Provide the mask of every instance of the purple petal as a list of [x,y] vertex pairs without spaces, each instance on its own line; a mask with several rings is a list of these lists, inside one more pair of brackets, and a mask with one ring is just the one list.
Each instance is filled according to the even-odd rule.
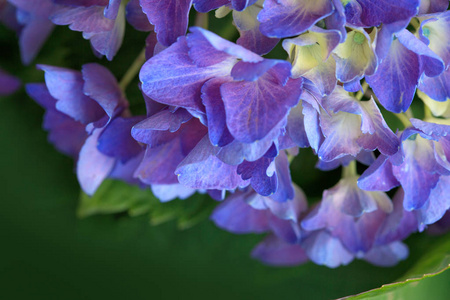
[[258,20],[261,22],[260,29],[263,34],[269,37],[275,37],[279,38],[292,36],[301,34],[307,30],[318,21],[333,13],[333,6],[330,0],[318,0],[313,2],[303,1],[271,0],[266,0],[263,9],[258,16]]
[[[149,185],[156,184],[174,184],[179,183],[174,172],[178,165],[185,157],[181,148],[181,144],[179,139],[176,138],[166,143],[154,148],[147,147],[143,160],[135,172],[135,177],[139,178],[144,183]],[[170,160],[166,158],[170,156]]]
[[362,146],[364,149],[374,151],[372,150],[378,149],[382,154],[390,156],[395,154],[399,150],[400,142],[397,136],[391,130],[386,123],[382,115],[373,98],[369,101],[359,102],[362,109],[362,120],[361,131],[365,134],[357,140],[358,144]]
[[240,36],[236,42],[239,45],[257,54],[262,55],[269,53],[277,44],[279,42],[279,38],[271,38],[263,35],[259,29],[259,25],[249,30],[239,30]]
[[412,33],[405,29],[395,34],[402,45],[419,55],[422,61],[421,70],[423,69],[425,74],[430,77],[434,77],[437,76],[443,72],[445,68],[444,64],[441,58],[427,47],[424,43],[415,37]]
[[[270,197],[274,200],[280,202],[285,202],[294,199],[295,193],[290,174],[289,166],[289,162],[286,153],[282,150],[275,159],[275,171],[277,178],[278,183],[276,192]],[[302,191],[298,191],[300,194],[296,196],[301,196]]]
[[19,79],[5,72],[1,69],[0,70],[0,96],[5,96],[14,93],[21,85],[21,83]]
[[108,5],[104,8],[104,16],[109,19],[113,20],[117,17],[120,6],[122,0],[109,0],[109,1]]
[[305,252],[300,245],[287,243],[273,235],[271,235],[264,240],[255,247],[252,251],[252,257],[259,260],[266,264],[276,266],[292,266],[302,264],[308,261],[308,257],[306,256]]
[[323,98],[322,103],[323,107],[328,111],[334,113],[343,112],[362,115],[362,110],[361,106],[357,100],[353,97],[341,87],[339,86],[334,90],[332,94],[327,97]]
[[257,160],[267,153],[268,150],[272,147],[273,143],[277,140],[280,135],[280,130],[284,125],[283,121],[271,130],[267,136],[260,140],[249,144],[247,143],[242,143],[236,140],[225,146],[221,148],[219,152],[217,153],[217,157],[224,162],[231,165],[237,165],[241,163],[245,160],[250,161],[255,161]]
[[254,4],[258,0],[231,0],[231,2],[233,9],[238,10],[236,11],[241,11]]
[[[428,198],[431,190],[435,187],[439,179],[439,174],[431,173],[427,169],[428,165],[427,162],[435,158],[431,147],[431,154],[426,146],[426,142],[423,141],[416,143],[420,139],[419,135],[415,140],[405,140],[402,145],[404,156],[405,154],[404,161],[400,166],[393,166],[393,173],[401,184],[405,192],[404,208],[409,211],[420,208],[424,205]],[[422,166],[423,163],[426,167]]]
[[305,128],[304,116],[302,112],[303,108],[302,101],[300,101],[295,107],[290,110],[288,117],[288,121],[286,129],[290,137],[295,143],[298,147],[304,148],[309,147],[308,137],[306,133]]
[[219,160],[215,155],[216,149],[211,145],[207,136],[205,136],[189,154],[180,164],[175,171],[178,176],[179,183],[192,188],[201,189],[226,189],[231,190],[244,185],[244,182],[237,173],[237,167],[226,164]]
[[100,6],[80,7],[71,7],[69,6],[58,9],[50,18],[53,23],[57,25],[68,25],[71,30],[84,32],[95,33],[99,33],[105,31],[109,31],[113,29],[115,21],[112,19],[107,18],[103,15],[103,11],[104,7]]
[[409,19],[403,20],[388,24],[383,24],[382,29],[377,31],[376,40],[376,46],[375,48],[376,54],[379,60],[383,60],[388,54],[390,50],[391,45],[394,39],[393,35],[398,32],[406,28],[409,23]]
[[128,108],[128,103],[114,76],[107,68],[95,63],[91,63],[83,65],[82,70],[82,75],[85,82],[83,89],[84,94],[95,100],[104,110],[107,115],[112,118],[121,113],[123,109]]
[[40,1],[32,0],[8,0],[8,2],[9,2],[21,10],[31,13],[36,16],[47,18],[54,8],[54,4],[53,4],[52,0],[38,0]]
[[420,209],[415,211],[419,227],[419,231],[423,231],[426,225],[432,224],[436,222],[441,219],[447,210],[450,209],[450,197],[447,196],[450,195],[450,176],[441,176],[436,186],[431,190],[430,195],[426,204]]
[[366,253],[363,259],[377,266],[390,267],[396,265],[399,261],[404,260],[408,257],[409,253],[408,247],[404,244],[398,241],[397,241],[388,245],[375,247],[370,250],[367,254]]
[[332,0],[335,10],[331,15],[324,19],[326,27],[329,30],[337,30],[341,33],[341,37],[340,42],[344,42],[346,38],[347,32],[345,26],[346,22],[346,18],[343,3],[339,0]]
[[35,16],[25,25],[20,34],[19,41],[22,62],[27,65],[31,63],[38,53],[44,43],[53,30],[54,24],[46,18]]
[[144,151],[140,151],[139,153],[131,158],[125,162],[117,161],[113,169],[109,175],[109,178],[120,180],[132,185],[137,185],[143,188],[142,182],[137,178],[134,175],[137,168],[140,164],[142,160],[144,155]]
[[268,209],[275,216],[280,219],[292,221],[297,224],[301,214],[307,210],[307,203],[306,198],[302,190],[294,184],[295,195],[293,198],[283,202],[277,201],[270,197],[264,197],[259,195],[255,193],[255,197],[250,197],[246,199],[247,203],[256,209]]
[[83,38],[90,40],[92,47],[102,55],[105,55],[107,59],[111,61],[116,54],[120,47],[122,43],[124,35],[125,27],[125,13],[124,8],[121,7],[117,16],[114,23],[114,27],[110,30],[97,33],[85,32],[83,34]]
[[184,186],[178,183],[177,184],[163,185],[153,184],[151,187],[153,194],[162,202],[167,202],[176,198],[183,199],[185,199],[189,197],[194,194],[196,190]]
[[4,0],[0,6],[0,22],[9,29],[18,32],[21,30],[22,26],[19,22],[19,21],[16,17],[17,12],[16,7],[12,5],[12,4],[5,1]]
[[388,110],[392,112],[399,113],[408,109],[413,99],[420,75],[421,66],[419,56],[415,53],[409,50],[397,40],[393,41],[388,54],[382,61],[374,75],[365,77],[367,81],[382,105]]
[[100,152],[97,148],[98,139],[103,129],[96,129],[87,139],[81,150],[77,164],[77,176],[81,187],[86,194],[93,195],[102,182],[109,174],[113,168],[116,161],[115,158],[107,156]]
[[174,112],[166,109],[159,112],[132,127],[131,133],[134,139],[140,142],[148,145],[153,148],[163,144],[171,140],[179,135],[182,132],[177,132],[180,128],[183,124],[189,121],[192,117],[185,109],[179,109]]
[[[206,48],[208,45],[217,51],[222,52],[222,57],[227,57],[226,55],[241,59],[245,62],[252,62],[254,63],[263,61],[262,57],[242,47],[222,38],[219,36],[209,31],[202,28],[196,27],[191,27],[190,30],[193,33],[187,36],[188,44],[192,51],[202,48]],[[199,54],[191,53],[191,57],[197,64],[203,60],[208,59],[207,57],[201,57],[201,51]]]
[[434,123],[432,122],[428,122],[413,118],[411,118],[411,122],[415,128],[419,129],[427,135],[431,137],[442,137],[449,136],[450,138],[450,125]]
[[272,163],[272,159],[262,157],[258,160],[254,162],[249,162],[245,161],[237,167],[237,173],[241,176],[244,181],[250,179],[250,183],[253,189],[259,194],[263,196],[268,196],[273,194],[277,190],[278,184],[278,179],[276,173],[268,174],[268,169],[271,163]]
[[356,160],[357,161],[363,164],[368,165],[369,165],[375,161],[375,157],[373,153],[368,151],[363,150],[358,153],[356,157],[354,157],[350,155],[346,155],[334,160],[330,161],[325,161],[318,159],[317,163],[316,164],[316,168],[317,168],[323,171],[328,171],[333,170],[341,166],[344,167],[348,166],[351,162]]
[[308,72],[304,74],[304,77],[314,82],[322,95],[330,95],[333,91],[336,86],[337,82],[335,74],[336,72],[336,64],[334,58],[330,57],[326,62],[321,63],[313,69]]
[[152,57],[157,54],[166,49],[166,47],[161,44],[157,41],[156,33],[155,32],[151,32],[147,37],[145,41],[146,45],[145,56],[146,60],[150,59]]
[[301,224],[304,229],[309,230],[327,229],[333,236],[338,237],[347,248],[354,253],[361,251],[366,252],[372,247],[375,241],[376,234],[387,214],[392,211],[392,204],[387,195],[381,192],[366,192],[359,189],[356,184],[357,176],[343,178],[336,186],[329,190],[324,191],[322,202],[304,219]]
[[185,35],[187,29],[189,18],[188,20],[189,11],[193,0],[139,0],[143,10],[151,24],[155,25],[155,32],[157,33],[158,41],[165,46],[169,46],[174,43],[175,43],[178,37]]
[[421,0],[419,10],[419,14],[423,14],[441,12],[446,11],[449,5],[449,1],[447,0]]
[[325,138],[318,151],[318,155],[321,160],[329,161],[348,155],[356,156],[361,151],[361,147],[358,145],[357,140],[361,134],[360,128],[360,116],[343,112],[339,112],[330,116],[324,113],[320,117],[320,124]]
[[[394,2],[387,0],[354,0],[348,2],[353,3],[345,5],[346,15],[355,15],[359,14],[349,10],[353,10],[357,7],[355,2],[357,1],[361,10],[360,13],[360,21],[367,27],[377,26],[383,23],[392,23],[401,20],[408,19],[408,20],[417,14],[420,1],[418,0],[401,0]],[[360,26],[362,24],[355,24],[356,26]]]
[[366,169],[358,180],[358,185],[361,189],[369,191],[388,191],[400,184],[394,175],[392,169],[392,165],[390,162],[389,157],[383,156],[385,155],[380,155],[374,163],[367,169]]
[[231,75],[235,81],[255,81],[271,69],[274,69],[273,75],[275,80],[281,85],[285,85],[287,80],[290,75],[291,65],[285,61],[281,60],[269,59],[265,59],[265,60],[255,63],[240,61],[236,63],[233,67],[231,71]]
[[450,96],[450,67],[440,75],[436,77],[430,77],[424,76],[419,84],[419,89],[432,99],[438,101],[446,101]]
[[347,265],[352,261],[354,257],[342,244],[338,239],[333,237],[324,231],[321,231],[314,233],[301,244],[310,259],[315,263],[320,265],[324,265],[331,268],[335,268],[341,265]]
[[232,79],[228,77],[222,77],[220,78],[215,78],[211,79],[204,84],[202,88],[202,98],[208,118],[208,131],[210,140],[213,145],[222,147],[230,143],[234,139],[230,133],[226,125],[226,120],[225,109],[220,92],[220,87],[223,83],[231,81]]
[[27,84],[26,89],[27,93],[46,110],[44,118],[43,128],[49,132],[48,139],[59,151],[74,158],[77,158],[82,146],[88,136],[84,127],[86,126],[74,120],[68,116],[56,110],[55,106],[57,101],[51,96],[46,87],[45,84]]
[[101,6],[105,6],[108,4],[108,0],[52,0],[54,3],[62,5],[79,6],[95,6],[93,5]]
[[[141,181],[147,184],[170,184],[179,183],[175,174],[175,170],[179,164],[196,145],[206,133],[206,128],[196,119],[192,119],[184,125],[175,133],[172,133],[173,137],[169,137],[164,141],[160,141],[159,146],[152,148],[148,146],[142,163],[136,171],[136,177],[140,177]],[[170,156],[170,160],[166,158]]]
[[130,0],[127,5],[126,8],[126,18],[129,24],[130,23],[136,30],[143,31],[153,31],[154,28],[150,23],[147,17],[144,13],[140,4],[139,0]]
[[345,82],[343,85],[343,88],[348,92],[357,92],[362,90],[361,84],[360,83],[360,79],[358,78],[355,79],[349,82]]
[[428,45],[431,50],[438,55],[444,62],[447,69],[450,63],[450,39],[449,35],[450,31],[450,12],[447,11],[441,14],[435,14],[430,18],[423,21],[419,29],[419,34],[420,38],[424,43]]
[[63,113],[84,124],[87,124],[99,120],[104,114],[103,110],[95,101],[88,97],[83,92],[84,81],[81,72],[63,68],[44,65],[38,65],[38,68],[45,71],[45,79],[48,90],[53,97],[58,100],[56,104],[56,109]]
[[[225,106],[228,128],[233,136],[238,140],[245,143],[250,143],[263,138],[284,118],[288,115],[289,109],[297,104],[301,93],[302,79],[291,79],[283,86],[277,82],[278,70],[274,67],[266,73],[255,82],[234,82],[226,83],[221,86],[221,93]],[[274,103],[278,104],[274,107]]]
[[249,233],[261,233],[269,230],[268,215],[265,210],[257,210],[248,205],[244,200],[247,194],[241,192],[237,192],[229,196],[223,203],[216,207],[211,216],[211,220],[219,227],[236,234]]
[[403,240],[408,237],[412,233],[417,231],[417,221],[414,212],[405,211],[403,205],[404,193],[402,188],[399,188],[396,193],[393,199],[393,210],[386,218],[382,224],[377,234],[376,243],[378,245],[386,245],[396,241]]
[[131,135],[131,129],[133,125],[142,120],[144,116],[135,116],[137,117],[124,118],[118,117],[112,120],[107,126],[98,139],[97,149],[104,154],[121,160],[121,162],[125,162],[139,154],[144,149],[135,141]]
[[317,153],[324,140],[324,136],[320,124],[320,119],[317,110],[312,107],[309,103],[303,101],[303,112],[305,123],[304,121],[305,127],[305,131],[307,135],[309,143],[312,149]]
[[201,88],[206,81],[211,78],[216,77],[226,76],[230,70],[228,64],[221,64],[203,68],[200,68],[195,65],[189,56],[189,50],[185,38],[180,38],[176,43],[153,57],[144,64],[140,72],[140,79],[142,83],[143,92],[148,96],[156,101],[170,105],[194,109],[200,111],[205,111],[201,102]]
[[433,235],[437,235],[447,233],[450,228],[450,210],[448,210],[441,219],[437,222],[431,225],[428,229],[428,233],[432,234]]
[[218,8],[225,5],[229,4],[230,0],[194,0],[194,8],[199,12],[205,13]]

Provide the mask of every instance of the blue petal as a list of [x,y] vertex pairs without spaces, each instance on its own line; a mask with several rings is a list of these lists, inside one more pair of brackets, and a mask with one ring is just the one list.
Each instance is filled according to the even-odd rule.
[[436,77],[430,77],[424,76],[419,84],[419,89],[432,99],[438,101],[445,101],[450,98],[450,67],[440,75]]
[[221,93],[225,106],[228,128],[233,136],[239,141],[246,143],[251,143],[265,137],[281,120],[287,116],[289,109],[297,104],[301,93],[302,79],[290,79],[284,86],[279,81],[280,72],[279,63],[276,66],[268,71],[255,82],[234,82],[226,83],[221,86]]
[[83,93],[84,81],[81,72],[63,68],[44,65],[38,65],[38,68],[45,71],[45,79],[47,87],[51,95],[57,100],[56,109],[63,113],[84,124],[87,124],[99,120],[104,114],[104,112],[100,106],[92,99],[87,96]]
[[399,113],[408,109],[413,99],[415,92],[421,73],[421,63],[418,55],[401,44],[398,39],[393,41],[388,54],[379,65],[377,70],[374,75],[365,77],[367,81],[382,105],[388,110],[392,112]]
[[140,76],[143,92],[148,96],[156,101],[170,105],[193,109],[202,112],[204,108],[201,102],[201,88],[208,79],[228,75],[231,67],[228,63],[224,63],[203,68],[199,68],[188,55],[189,50],[185,38],[180,38],[176,43],[153,57],[146,62],[141,69]]
[[201,189],[225,189],[232,190],[240,186],[245,186],[245,182],[240,177],[237,173],[237,167],[229,165],[224,163],[215,156],[216,149],[211,145],[207,136],[205,136],[181,163],[177,168],[175,172],[178,176],[179,183],[192,188]]
[[231,81],[232,79],[228,77],[224,77],[220,78],[215,78],[211,79],[204,84],[202,88],[202,98],[206,111],[208,119],[208,131],[211,143],[215,146],[223,147],[233,141],[233,137],[230,133],[226,125],[226,118],[224,105],[220,93],[220,87],[223,83]]
[[77,176],[81,187],[86,194],[93,195],[99,186],[112,170],[115,164],[116,159],[103,154],[97,148],[98,139],[103,129],[96,129],[87,139],[81,150],[77,164]]
[[123,118],[119,117],[114,119],[111,123],[109,123],[99,137],[97,148],[104,154],[119,159],[123,163],[138,155],[144,149],[135,141],[131,135],[131,130],[132,126],[143,119],[142,115],[137,117]]
[[175,43],[178,37],[185,35],[187,29],[189,18],[188,18],[192,0],[141,0],[140,2],[144,12],[147,16],[149,20],[155,27],[155,31],[157,34],[158,41],[165,46],[169,46],[174,43]]
[[445,68],[444,63],[441,58],[426,46],[423,42],[418,39],[410,32],[405,29],[396,34],[397,38],[405,47],[419,55],[422,61],[421,66],[421,72],[424,71],[425,75],[432,77],[437,76],[443,72]]
[[349,252],[341,243],[338,238],[333,237],[329,234],[324,231],[319,231],[314,233],[301,244],[310,259],[315,263],[320,265],[324,265],[331,268],[335,268],[341,265],[347,265],[354,259],[354,255]]
[[408,257],[409,253],[408,247],[404,244],[398,241],[396,241],[387,245],[375,247],[366,254],[363,259],[377,266],[390,267],[396,265],[400,260],[404,260]]
[[[360,23],[356,23],[355,20],[347,20],[358,27],[362,25],[366,27],[378,26],[382,23],[392,23],[401,20],[409,19],[417,14],[420,1],[418,0],[399,0],[394,2],[387,0],[352,0],[345,6],[347,15],[355,16],[355,15],[360,17]],[[361,10],[355,13],[355,9]]]
[[392,165],[389,160],[389,157],[383,156],[385,155],[380,155],[375,162],[366,169],[358,180],[358,185],[361,189],[369,191],[388,191],[400,184],[394,175],[392,169]]
[[307,262],[308,258],[301,246],[296,244],[290,244],[275,236],[276,235],[271,235],[264,240],[255,247],[252,251],[252,257],[262,261],[264,263],[269,265],[278,266],[292,266],[301,264]]
[[107,68],[95,63],[91,63],[83,65],[82,70],[83,79],[85,82],[83,89],[84,94],[90,97],[96,101],[104,110],[107,115],[112,118],[121,113],[124,109],[128,107],[128,102],[125,98],[114,76]]
[[318,21],[333,13],[334,8],[330,0],[318,0],[313,2],[309,1],[297,1],[275,0],[266,0],[263,9],[258,16],[258,20],[261,22],[260,29],[263,34],[269,37],[277,37],[279,38],[292,36],[301,34],[307,30]]
[[268,218],[269,216],[266,211],[254,209],[244,201],[248,197],[248,193],[240,192],[236,192],[228,197],[225,201],[216,207],[211,216],[212,221],[219,227],[231,232],[239,234],[246,233],[261,233],[269,230]]

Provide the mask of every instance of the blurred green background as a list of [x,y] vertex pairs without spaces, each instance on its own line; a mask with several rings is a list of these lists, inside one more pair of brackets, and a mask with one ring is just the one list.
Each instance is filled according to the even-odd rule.
[[[0,257],[1,293],[3,299],[175,299],[183,298],[210,299],[266,299],[283,298],[300,299],[332,299],[362,292],[393,281],[400,277],[435,245],[449,239],[449,236],[435,237],[417,234],[407,240],[411,251],[410,258],[393,268],[378,268],[358,260],[345,267],[330,269],[310,263],[298,267],[284,268],[267,267],[249,257],[250,251],[263,237],[254,235],[233,235],[217,228],[208,219],[188,230],[179,231],[174,221],[151,227],[147,216],[130,217],[126,214],[103,215],[80,219],[76,217],[79,189],[73,169],[73,161],[57,152],[46,140],[46,134],[41,128],[43,110],[29,98],[23,89],[13,95],[0,99],[0,171],[1,194],[0,199]],[[93,57],[87,41],[81,39],[81,34],[59,27],[43,49],[36,62],[69,67],[79,69],[83,63],[100,60]],[[16,35],[2,27],[0,31],[1,67],[28,82],[43,81],[43,75],[32,67],[20,66]],[[443,274],[414,283],[399,292],[395,299],[447,299],[450,292],[450,270]],[[101,60],[120,77],[143,46],[143,33],[128,34],[116,60],[111,63]],[[137,88],[129,88],[127,94],[135,110],[140,111],[144,107]],[[301,186],[314,192],[317,187]]]

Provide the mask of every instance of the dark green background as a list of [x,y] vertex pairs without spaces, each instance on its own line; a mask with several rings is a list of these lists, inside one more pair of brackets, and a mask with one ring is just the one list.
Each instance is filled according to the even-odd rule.
[[[330,299],[365,291],[396,279],[409,269],[422,255],[426,255],[426,249],[441,239],[424,235],[410,237],[411,257],[394,268],[379,268],[360,261],[353,262],[350,266],[331,269],[309,263],[299,267],[287,268],[267,267],[249,257],[249,253],[262,237],[254,235],[238,236],[220,230],[207,220],[188,230],[179,231],[174,222],[151,227],[146,216],[132,218],[122,214],[89,217],[80,221],[75,214],[80,191],[73,170],[73,161],[56,152],[46,140],[46,133],[41,130],[43,110],[30,100],[22,89],[12,96],[0,98],[0,185],[0,256],[1,294],[4,299],[174,299],[182,298],[211,299],[272,299],[276,298],[313,299]],[[91,54],[88,43],[81,39],[81,34],[59,27],[39,56],[36,62],[79,68],[83,62],[98,61]],[[17,41],[13,33],[0,28],[1,53],[0,66],[24,79],[25,82],[42,81],[42,74],[31,67],[22,67],[19,62]],[[142,34],[127,35],[124,46],[113,63],[101,61],[121,76],[142,47]],[[450,272],[426,280],[410,291],[420,299],[425,295],[433,299],[446,299],[449,292]],[[143,109],[142,100],[135,89],[130,88],[127,93],[136,110]]]

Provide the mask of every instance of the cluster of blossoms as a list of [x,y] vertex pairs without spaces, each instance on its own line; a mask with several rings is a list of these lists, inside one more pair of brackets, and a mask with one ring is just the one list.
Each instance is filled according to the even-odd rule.
[[[132,116],[124,90],[107,68],[95,63],[85,64],[81,71],[46,65],[37,65],[45,74],[45,83],[26,84],[27,93],[45,109],[44,128],[49,131],[49,140],[61,151],[77,160],[77,176],[83,191],[91,196],[107,177],[150,188],[161,201],[188,197],[196,192],[208,193],[220,203],[210,217],[219,227],[235,233],[270,233],[253,251],[253,256],[268,264],[279,265],[299,264],[308,260],[331,267],[348,264],[356,257],[380,266],[390,266],[407,257],[408,249],[401,241],[411,234],[435,223],[435,230],[448,230],[450,217],[450,18],[449,0],[166,0],[0,0],[1,20],[19,33],[23,63],[30,63],[55,25],[67,25],[90,41],[94,53],[112,60],[121,46],[126,20],[137,30],[149,32],[145,51],[146,61],[140,69],[140,86],[148,115]],[[301,148],[311,148],[318,157],[317,169],[328,170],[342,167],[342,177],[338,183],[323,192],[322,200],[309,206],[304,193],[291,179],[289,165]],[[188,27],[190,11],[196,11],[198,21],[213,9],[218,19],[230,13],[240,35],[235,44],[202,27]],[[409,108],[417,92],[425,107],[425,116],[422,120],[413,117]],[[389,129],[380,108],[404,121],[402,131]],[[288,56],[288,60],[263,58],[280,42]],[[0,72],[0,93],[14,85],[3,83],[14,79]],[[360,176],[356,170],[356,164],[368,166]],[[385,193],[395,188],[393,200]]]

